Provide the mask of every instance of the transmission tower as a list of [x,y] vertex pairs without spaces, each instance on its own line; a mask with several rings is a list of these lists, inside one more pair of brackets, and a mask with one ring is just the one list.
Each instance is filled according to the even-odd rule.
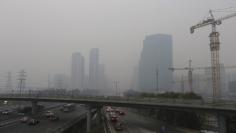
[[156,70],[156,88],[157,94],[159,91],[159,72],[157,68]]
[[181,92],[184,93],[185,91],[184,78],[182,74],[181,76]]
[[27,73],[23,70],[19,72],[19,78],[18,79],[19,83],[18,81],[18,86],[20,93],[21,97],[22,95],[22,91],[25,87],[26,74]]

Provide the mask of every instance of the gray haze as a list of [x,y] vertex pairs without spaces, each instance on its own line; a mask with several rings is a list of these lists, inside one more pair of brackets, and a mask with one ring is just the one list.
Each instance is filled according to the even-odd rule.
[[[70,75],[71,61],[71,54],[74,52],[80,52],[85,57],[86,68],[88,72],[88,57],[90,49],[96,47],[100,49],[101,63],[106,65],[106,73],[111,80],[120,80],[120,88],[124,89],[128,89],[133,67],[137,66],[143,41],[146,35],[160,33],[171,34],[173,38],[174,66],[181,67],[187,65],[187,60],[191,57],[194,66],[205,66],[210,64],[209,42],[208,35],[210,31],[210,27],[199,30],[192,36],[189,32],[189,28],[204,18],[209,9],[216,9],[236,6],[236,0],[0,0],[0,59],[1,63],[0,70],[3,78],[3,73],[7,71],[17,72],[24,68],[27,73],[27,82],[28,86],[46,87],[48,74],[61,73]],[[234,58],[235,54],[236,17],[226,21],[218,28],[221,33],[221,61],[227,65],[236,65]]]

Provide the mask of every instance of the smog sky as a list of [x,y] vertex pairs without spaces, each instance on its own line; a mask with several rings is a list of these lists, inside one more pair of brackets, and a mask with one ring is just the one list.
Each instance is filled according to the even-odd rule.
[[[71,59],[72,52],[79,52],[86,57],[86,68],[88,68],[88,57],[90,49],[96,47],[100,49],[100,55],[101,63],[106,65],[106,74],[110,80],[119,80],[121,89],[128,89],[131,75],[132,75],[133,67],[137,66],[142,48],[142,43],[146,35],[160,33],[171,34],[173,38],[174,66],[178,67],[182,67],[186,66],[190,57],[193,61],[193,66],[209,66],[210,62],[209,39],[210,27],[208,27],[197,30],[195,34],[191,35],[189,30],[190,26],[196,24],[207,16],[209,9],[222,9],[231,7],[236,11],[236,0],[1,0],[0,3],[0,59],[1,63],[0,72],[0,80],[4,80],[5,72],[11,71],[15,74],[22,69],[27,72],[27,86],[46,87],[48,74],[52,74],[61,73],[70,75]],[[236,17],[229,20],[224,21],[222,25],[218,27],[221,37],[221,49],[220,54],[221,62],[227,65],[236,65],[235,59],[235,53]],[[222,13],[216,12],[216,16],[226,15],[233,12]]]

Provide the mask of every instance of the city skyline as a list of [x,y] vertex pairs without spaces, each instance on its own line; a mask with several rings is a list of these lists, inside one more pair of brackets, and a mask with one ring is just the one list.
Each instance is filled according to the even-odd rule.
[[67,0],[0,0],[0,62],[0,102],[3,102],[0,106],[0,132],[9,133],[15,132],[30,133],[50,133],[54,132],[73,133],[77,132],[84,133],[119,133],[123,132],[136,133],[174,133],[178,132],[224,133],[236,133],[236,63],[234,58],[236,54],[235,36],[236,32],[235,24],[236,18],[236,0]]
[[[19,2],[13,2],[5,1],[1,2],[0,13],[3,19],[0,23],[1,35],[0,43],[2,47],[0,53],[1,67],[1,71],[16,73],[23,68],[29,73],[27,81],[27,86],[38,87],[47,87],[47,74],[52,75],[56,73],[70,74],[71,54],[78,51],[85,57],[85,61],[89,59],[89,55],[88,51],[92,48],[97,47],[102,51],[100,57],[101,64],[106,64],[106,72],[109,79],[120,81],[120,87],[124,90],[129,89],[133,67],[138,65],[139,56],[142,46],[142,40],[146,35],[158,33],[173,34],[173,54],[174,66],[179,67],[186,66],[186,61],[190,59],[194,61],[194,66],[210,66],[209,39],[208,40],[209,28],[206,28],[201,31],[197,31],[196,35],[191,35],[189,31],[190,26],[203,19],[205,15],[211,9],[219,9],[233,7],[236,3],[231,0],[220,1],[220,0],[212,2],[212,0],[207,1],[203,0],[196,1],[192,0],[170,1],[166,0],[154,1],[148,1],[142,0],[138,2],[133,0],[116,2],[114,1],[103,0],[99,2],[86,1],[80,2],[75,1],[67,2],[51,0],[50,2],[43,0],[39,3],[26,0]],[[225,21],[223,25],[218,28],[221,33],[220,39],[221,43],[221,62],[226,65],[236,65],[231,61],[234,54],[234,41],[231,37],[236,33],[232,27],[235,17],[230,20]],[[217,18],[225,15],[222,13],[215,13]],[[167,18],[166,12],[169,13]]]

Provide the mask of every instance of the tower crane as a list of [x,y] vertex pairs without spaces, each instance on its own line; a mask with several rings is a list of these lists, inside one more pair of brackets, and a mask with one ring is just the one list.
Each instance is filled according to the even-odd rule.
[[220,33],[216,31],[216,26],[222,24],[222,21],[236,16],[236,13],[233,13],[217,19],[216,20],[212,12],[212,10],[209,11],[210,16],[208,19],[204,20],[201,22],[191,27],[190,30],[191,33],[194,33],[194,30],[202,27],[210,25],[212,29],[212,30],[209,36],[210,40],[211,61],[212,77],[212,83],[213,95],[213,99],[216,100],[221,97],[220,82],[220,71],[219,54],[220,44],[219,37]]
[[176,68],[172,67],[168,69],[172,71],[179,70],[187,70],[188,72],[188,81],[190,92],[193,92],[193,70],[196,69],[205,69],[205,67],[203,67],[193,68],[191,62],[192,64],[192,60],[189,60],[189,66],[188,67],[180,68]]
[[[188,72],[188,80],[189,88],[190,92],[193,92],[193,70],[204,70],[208,68],[211,68],[209,67],[194,67],[193,69],[192,65],[192,61],[190,58],[189,62],[189,66],[188,67],[180,68],[176,68],[172,67],[168,69],[172,71],[179,70],[187,70]],[[236,66],[224,66],[225,69],[229,69],[236,68]]]

